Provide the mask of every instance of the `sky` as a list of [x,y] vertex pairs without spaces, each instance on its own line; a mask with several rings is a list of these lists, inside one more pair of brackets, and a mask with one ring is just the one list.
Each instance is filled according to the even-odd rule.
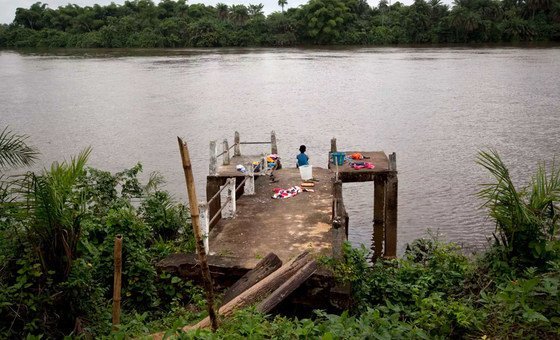
[[[0,23],[11,23],[14,19],[16,8],[21,7],[28,8],[33,4],[40,0],[0,0]],[[214,5],[220,2],[230,5],[233,4],[254,4],[263,3],[265,14],[280,10],[278,4],[278,0],[189,0],[188,3],[203,3],[207,5]],[[106,5],[114,2],[121,5],[126,0],[42,0],[41,2],[46,3],[51,8],[56,8],[70,3],[82,6],[91,6],[95,4]],[[288,6],[284,8],[297,7],[307,2],[309,0],[288,0]],[[377,6],[380,0],[368,0],[368,3],[372,6]],[[400,2],[407,5],[411,4],[414,0],[400,0]],[[154,0],[155,4],[159,2],[158,0]],[[445,3],[449,3],[451,1],[444,1]]]

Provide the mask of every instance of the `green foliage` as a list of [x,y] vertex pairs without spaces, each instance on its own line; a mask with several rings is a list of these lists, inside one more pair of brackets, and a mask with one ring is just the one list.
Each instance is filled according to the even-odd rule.
[[183,0],[165,0],[156,4],[151,0],[127,1],[122,5],[115,4],[87,6],[69,5],[53,9],[40,2],[31,5],[29,9],[18,7],[13,24],[0,26],[0,47],[23,47],[114,48],[137,47],[147,48],[166,47],[275,46],[285,46],[299,44],[362,44],[457,43],[482,42],[543,41],[560,40],[560,1],[463,0],[455,1],[452,8],[438,0],[416,0],[408,7],[397,1],[390,6],[386,0],[380,1],[378,7],[370,7],[365,0],[310,0],[304,5],[284,11],[287,1],[279,0],[280,11],[265,16],[262,11],[263,4],[243,5],[239,4],[207,6],[203,4],[188,4]]
[[[34,163],[38,155],[38,151],[34,148],[26,143],[28,136],[15,134],[6,126],[0,133],[0,170],[7,167],[28,166]],[[0,27],[0,44],[2,41],[3,29]]]
[[548,175],[544,164],[540,166],[536,174],[532,178],[530,186],[518,190],[513,183],[508,170],[496,151],[492,150],[488,152],[480,152],[477,162],[490,172],[495,179],[495,183],[485,184],[485,188],[478,194],[486,201],[484,205],[489,211],[490,216],[496,221],[496,230],[495,239],[498,252],[502,252],[502,259],[513,268],[538,267],[546,270],[548,262],[559,259],[560,254],[560,243],[557,238],[560,225],[560,215],[556,204],[560,201],[560,170],[553,165]]
[[[156,273],[154,264],[164,256],[176,251],[193,251],[194,244],[185,207],[175,202],[167,192],[157,189],[164,182],[159,174],[152,174],[147,184],[143,186],[138,177],[143,169],[140,164],[115,174],[85,167],[90,150],[87,149],[78,156],[62,163],[54,163],[39,174],[30,172],[16,181],[2,182],[0,186],[3,191],[0,209],[0,314],[0,334],[8,337],[21,338],[31,334],[41,334],[48,338],[60,338],[69,334],[107,334],[110,330],[110,309],[113,279],[113,250],[115,234],[123,235],[123,319],[142,312],[150,323],[153,319],[172,314],[186,304],[199,304],[201,294],[199,289],[177,277],[162,276]],[[194,313],[183,310],[190,317]]]

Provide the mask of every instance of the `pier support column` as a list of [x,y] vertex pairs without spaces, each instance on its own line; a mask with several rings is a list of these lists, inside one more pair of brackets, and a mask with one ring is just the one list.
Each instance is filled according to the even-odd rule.
[[348,217],[344,208],[342,193],[342,181],[335,181],[333,184],[333,195],[332,218],[332,256],[336,259],[342,259],[343,255],[342,251],[343,243],[348,239]]
[[380,176],[376,176],[374,180],[374,200],[373,223],[373,238],[372,247],[374,259],[376,259],[383,256],[383,243],[385,232],[384,227],[385,229],[385,214],[386,178]]
[[395,258],[397,254],[397,227],[398,205],[398,182],[396,162],[396,153],[389,154],[389,168],[390,172],[387,179],[386,195],[385,224],[385,257],[390,258]]

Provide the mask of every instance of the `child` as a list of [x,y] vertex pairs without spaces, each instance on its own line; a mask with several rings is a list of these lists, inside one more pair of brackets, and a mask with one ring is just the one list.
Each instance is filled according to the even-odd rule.
[[306,154],[305,155],[306,147],[305,145],[301,145],[299,149],[300,153],[296,158],[297,160],[297,167],[305,165],[309,165],[309,158]]

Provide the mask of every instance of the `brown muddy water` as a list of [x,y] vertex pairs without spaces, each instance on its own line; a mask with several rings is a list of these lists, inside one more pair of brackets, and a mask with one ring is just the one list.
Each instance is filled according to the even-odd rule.
[[[256,49],[68,51],[51,53],[0,51],[0,124],[31,136],[30,140],[42,153],[38,168],[77,153],[88,145],[93,147],[90,165],[115,172],[141,161],[146,173],[157,170],[166,177],[168,190],[181,200],[187,200],[175,136],[184,136],[189,143],[194,161],[199,195],[203,196],[208,164],[208,141],[230,139],[237,129],[244,140],[264,140],[272,129],[277,132],[279,149],[285,165],[293,166],[299,144],[306,144],[312,165],[325,167],[331,138],[337,136],[339,149],[396,151],[399,171],[399,248],[432,230],[446,240],[458,242],[470,249],[482,249],[494,228],[475,193],[490,179],[475,162],[478,149],[497,148],[518,183],[524,183],[541,161],[550,161],[560,154],[560,48],[470,48],[450,48]],[[369,247],[371,232],[373,183],[344,184],[344,196],[351,222],[350,239],[354,245],[364,244]],[[263,149],[255,146],[242,151],[260,153]]]

